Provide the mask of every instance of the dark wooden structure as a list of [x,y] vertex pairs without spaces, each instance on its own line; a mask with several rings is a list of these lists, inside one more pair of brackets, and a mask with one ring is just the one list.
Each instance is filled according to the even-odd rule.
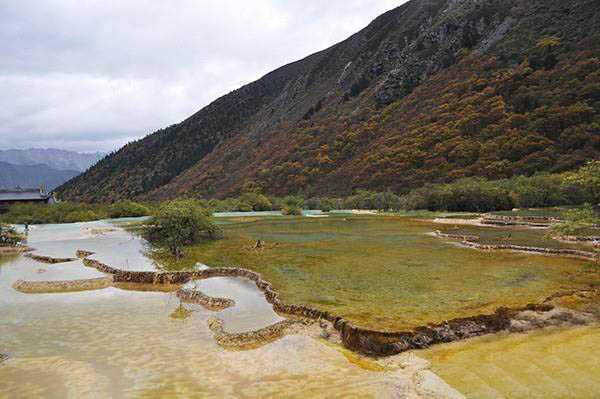
[[53,195],[51,193],[47,193],[42,189],[26,189],[16,188],[18,189],[6,190],[0,190],[0,212],[6,212],[11,205],[19,203],[33,203],[50,204],[55,202]]

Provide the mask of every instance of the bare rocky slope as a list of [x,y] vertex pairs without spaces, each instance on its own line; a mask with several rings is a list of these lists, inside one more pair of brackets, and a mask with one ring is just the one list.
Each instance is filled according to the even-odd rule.
[[346,195],[359,188],[402,192],[429,182],[445,182],[468,176],[495,178],[546,171],[570,170],[600,154],[600,0],[413,0],[376,18],[369,26],[339,44],[271,72],[260,79],[214,101],[184,121],[128,144],[58,189],[61,198],[88,201],[112,201],[123,198],[162,199],[179,196],[220,197],[237,194],[250,184],[260,186],[269,194]]

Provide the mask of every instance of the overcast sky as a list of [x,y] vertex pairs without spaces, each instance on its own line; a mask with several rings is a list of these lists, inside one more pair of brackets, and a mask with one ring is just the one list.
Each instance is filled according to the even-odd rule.
[[251,81],[280,66],[299,59],[344,39],[362,28],[378,15],[401,4],[404,0],[218,0],[7,0],[0,2],[0,148],[50,147],[81,151],[111,151],[130,141],[182,120],[220,96]]

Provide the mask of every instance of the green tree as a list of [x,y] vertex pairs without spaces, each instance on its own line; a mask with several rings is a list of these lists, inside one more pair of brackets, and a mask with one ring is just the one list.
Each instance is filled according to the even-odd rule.
[[557,50],[560,46],[561,42],[560,38],[553,36],[544,37],[539,40],[536,46],[537,52],[532,60],[533,66],[541,66],[548,70],[554,68],[558,61],[557,56]]
[[209,211],[202,207],[198,201],[192,200],[175,200],[162,204],[159,208],[153,215],[149,223],[146,231],[146,235],[149,241],[166,246],[173,256],[183,256],[183,248],[187,245],[195,244],[203,240],[214,240],[222,237],[222,232],[220,228],[213,223]]
[[567,210],[563,215],[564,221],[552,227],[553,232],[564,235],[578,235],[583,233],[599,222],[598,216],[590,205],[586,205],[585,207]]
[[286,196],[282,201],[282,213],[285,215],[302,215],[302,209],[304,205],[304,201],[301,197],[297,196]]
[[582,186],[585,190],[589,192],[595,205],[600,204],[600,160],[593,160],[595,161],[590,161],[576,172],[572,174],[567,175],[566,180],[568,182],[573,182]]
[[265,211],[270,210],[274,207],[269,198],[257,192],[245,192],[240,198],[241,203],[246,204],[251,210],[258,211]]

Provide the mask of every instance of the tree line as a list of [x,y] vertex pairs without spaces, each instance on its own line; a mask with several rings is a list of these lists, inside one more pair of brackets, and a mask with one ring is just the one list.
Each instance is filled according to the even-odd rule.
[[[360,190],[345,198],[320,197],[304,198],[300,196],[270,197],[251,187],[238,197],[223,199],[191,199],[209,213],[219,212],[280,211],[288,215],[299,215],[303,209],[324,211],[348,209],[358,209],[388,211],[413,210],[483,212],[507,210],[515,208],[537,208],[589,204],[597,207],[600,202],[600,161],[591,161],[577,171],[558,174],[541,173],[530,176],[519,176],[507,179],[491,180],[479,177],[463,178],[449,184],[430,184],[401,195],[390,191],[380,192]],[[6,214],[0,215],[0,221],[6,223],[23,223],[34,224],[79,222],[110,218],[151,216],[161,209],[162,203],[142,203],[126,200],[110,204],[91,204],[68,202],[60,202],[54,205],[18,204],[11,206]]]

